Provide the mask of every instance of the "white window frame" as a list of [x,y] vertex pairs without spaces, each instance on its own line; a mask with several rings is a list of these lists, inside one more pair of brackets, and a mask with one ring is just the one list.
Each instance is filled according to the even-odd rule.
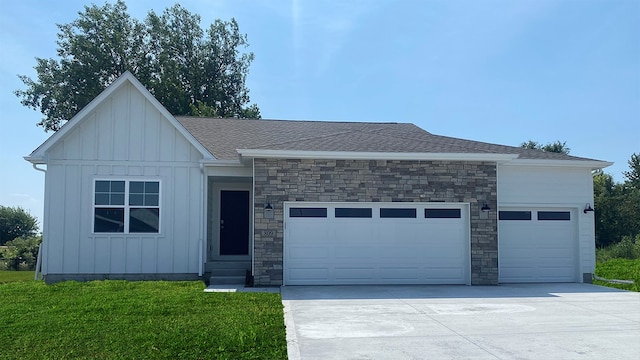
[[[162,232],[162,185],[162,181],[158,178],[139,178],[119,177],[105,178],[101,177],[92,179],[92,217],[91,232],[95,235],[115,234],[122,235],[149,235],[147,234],[160,235]],[[125,181],[124,200],[124,205],[95,205],[96,185],[97,181]],[[101,208],[124,209],[124,232],[95,232],[95,214],[96,208]],[[130,232],[130,212],[131,208],[145,208],[158,209],[159,213],[158,224],[158,232]],[[129,205],[130,185],[131,182],[158,182],[158,205],[156,206]]]

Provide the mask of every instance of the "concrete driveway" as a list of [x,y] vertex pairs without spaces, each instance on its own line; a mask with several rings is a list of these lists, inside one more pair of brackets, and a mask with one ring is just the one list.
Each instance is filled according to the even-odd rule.
[[588,284],[531,284],[527,285],[472,286],[291,286],[282,288],[289,355],[290,359],[552,359],[640,359],[640,293],[627,292]]

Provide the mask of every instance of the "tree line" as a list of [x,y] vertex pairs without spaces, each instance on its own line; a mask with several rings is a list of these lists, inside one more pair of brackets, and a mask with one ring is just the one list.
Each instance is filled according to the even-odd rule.
[[616,243],[627,237],[632,239],[640,238],[640,153],[634,153],[628,161],[629,170],[623,172],[624,182],[615,182],[611,175],[603,172],[594,175],[594,199],[596,230],[596,246],[603,247]]

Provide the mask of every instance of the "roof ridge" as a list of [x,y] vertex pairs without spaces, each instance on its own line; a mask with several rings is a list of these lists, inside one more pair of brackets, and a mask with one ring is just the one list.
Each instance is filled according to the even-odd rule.
[[185,115],[173,115],[177,118],[195,119],[210,120],[222,120],[259,121],[284,122],[293,122],[314,123],[337,124],[374,124],[379,125],[408,124],[413,125],[412,123],[402,122],[380,122],[362,121],[330,120],[303,120],[281,119],[267,119],[241,118],[219,117],[204,117]]

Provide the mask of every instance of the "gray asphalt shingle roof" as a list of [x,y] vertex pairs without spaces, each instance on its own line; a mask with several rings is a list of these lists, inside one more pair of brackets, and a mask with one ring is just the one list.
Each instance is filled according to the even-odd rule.
[[377,123],[355,122],[305,121],[281,120],[256,120],[217,118],[175,117],[179,122],[208,150],[219,160],[234,160],[238,158],[237,149],[250,149],[304,151],[328,151],[426,153],[476,153],[499,154],[518,154],[520,159],[579,160],[594,160],[561,154],[461,139],[432,134],[411,123]]

